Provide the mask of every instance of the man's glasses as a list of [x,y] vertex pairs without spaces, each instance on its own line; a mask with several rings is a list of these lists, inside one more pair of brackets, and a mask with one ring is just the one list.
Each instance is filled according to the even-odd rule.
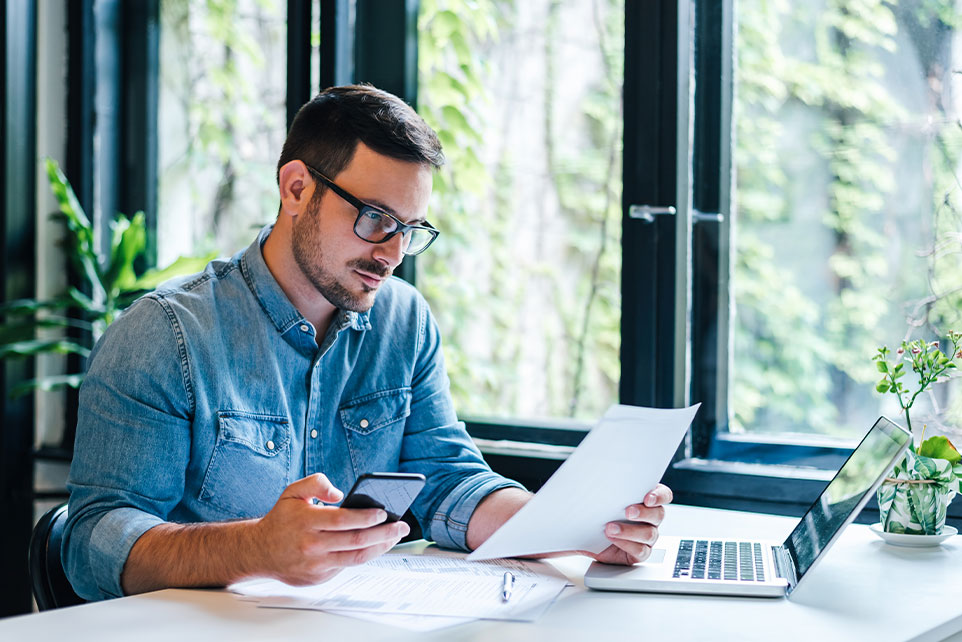
[[391,214],[367,204],[337,185],[322,173],[305,163],[306,167],[328,187],[359,211],[353,227],[356,236],[368,242],[378,244],[386,242],[398,234],[402,234],[402,252],[407,255],[416,255],[427,249],[440,233],[425,220],[424,225],[407,225]]

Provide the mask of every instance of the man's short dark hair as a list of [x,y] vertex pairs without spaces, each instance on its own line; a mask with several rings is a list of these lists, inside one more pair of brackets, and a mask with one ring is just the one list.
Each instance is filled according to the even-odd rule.
[[293,160],[302,160],[332,179],[351,162],[359,141],[377,153],[396,159],[438,168],[444,164],[444,156],[436,133],[412,108],[395,95],[366,84],[329,87],[300,108],[290,128],[277,165],[278,179],[280,167]]

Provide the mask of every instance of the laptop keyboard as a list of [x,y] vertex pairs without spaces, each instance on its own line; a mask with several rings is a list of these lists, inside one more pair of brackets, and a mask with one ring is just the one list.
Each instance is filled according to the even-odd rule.
[[673,577],[684,579],[706,579],[755,582],[765,580],[763,560],[761,544],[756,542],[737,542],[731,541],[686,539],[680,541]]

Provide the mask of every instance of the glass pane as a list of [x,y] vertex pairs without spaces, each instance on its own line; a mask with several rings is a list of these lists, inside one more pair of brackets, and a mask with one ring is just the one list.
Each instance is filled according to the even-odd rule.
[[251,0],[208,0],[204,2],[165,0],[161,4],[159,144],[160,169],[158,207],[158,264],[164,266],[179,256],[216,250],[229,255],[252,242],[254,230],[276,218],[278,202],[274,168],[286,133],[286,3]]
[[620,336],[620,272],[622,125],[621,101],[624,43],[624,0],[571,1],[533,0],[422,0],[419,27],[419,110],[440,135],[449,163],[436,177],[430,220],[442,231],[438,240],[418,261],[418,286],[430,302],[444,334],[446,361],[457,408],[462,415],[596,419],[618,396]]
[[[960,104],[960,17],[951,2],[842,1],[829,3],[741,0],[737,4],[735,145],[737,219],[735,234],[732,397],[732,431],[763,433],[813,433],[850,439],[862,435],[882,412],[905,425],[896,396],[874,391],[880,376],[872,359],[878,346],[897,347],[905,337],[932,340],[962,326],[962,222],[960,218]],[[962,424],[962,396],[955,385],[936,385],[934,396],[920,396],[911,414],[916,430],[925,422],[941,432]],[[909,372],[907,388],[917,385]]]

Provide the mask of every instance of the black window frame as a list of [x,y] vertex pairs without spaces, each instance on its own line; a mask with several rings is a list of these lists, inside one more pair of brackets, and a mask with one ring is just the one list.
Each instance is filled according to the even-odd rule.
[[[0,45],[3,49],[0,67],[0,171],[2,175],[0,204],[0,301],[33,297],[36,289],[35,265],[36,257],[36,80],[37,8],[35,0],[1,0],[0,5]],[[0,542],[5,553],[0,561],[0,617],[30,612],[31,603],[27,553],[33,522],[33,479],[34,403],[29,395],[12,400],[7,393],[13,386],[33,378],[34,368],[31,360],[2,361],[0,369],[0,502]]]

